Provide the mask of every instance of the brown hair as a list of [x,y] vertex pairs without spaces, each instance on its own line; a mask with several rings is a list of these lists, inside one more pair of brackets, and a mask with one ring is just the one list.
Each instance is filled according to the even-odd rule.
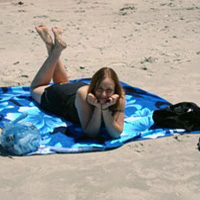
[[112,79],[113,80],[115,85],[115,89],[114,94],[118,94],[119,96],[119,98],[116,104],[112,106],[111,106],[113,111],[117,111],[118,110],[120,105],[119,104],[119,99],[124,97],[125,94],[123,89],[121,85],[117,75],[115,71],[111,68],[107,67],[102,67],[104,68],[99,69],[92,77],[89,87],[88,92],[89,93],[95,94],[95,91],[100,84],[102,80],[103,80],[108,77]]

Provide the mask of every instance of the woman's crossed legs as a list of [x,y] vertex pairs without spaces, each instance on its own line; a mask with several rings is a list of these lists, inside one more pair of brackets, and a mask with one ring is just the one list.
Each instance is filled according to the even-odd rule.
[[36,30],[45,44],[48,52],[48,57],[37,73],[33,80],[31,84],[31,94],[34,100],[39,103],[41,102],[41,97],[45,89],[45,88],[49,87],[49,84],[52,78],[54,83],[68,83],[68,77],[60,58],[61,52],[67,47],[66,43],[62,41],[61,36],[62,32],[61,29],[56,27],[52,28],[52,29],[54,36],[54,44],[49,32],[49,31],[47,27],[43,25],[41,25],[36,27]]

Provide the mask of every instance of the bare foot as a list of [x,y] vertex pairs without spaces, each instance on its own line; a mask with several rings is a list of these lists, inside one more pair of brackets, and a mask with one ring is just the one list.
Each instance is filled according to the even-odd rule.
[[48,53],[50,53],[54,46],[53,41],[50,34],[47,26],[43,25],[38,25],[40,26],[36,26],[35,28],[37,32],[45,43],[46,47],[47,47]]
[[55,27],[53,27],[52,30],[54,34],[55,40],[55,47],[59,48],[64,49],[68,46],[66,44],[61,38],[62,32],[61,28]]

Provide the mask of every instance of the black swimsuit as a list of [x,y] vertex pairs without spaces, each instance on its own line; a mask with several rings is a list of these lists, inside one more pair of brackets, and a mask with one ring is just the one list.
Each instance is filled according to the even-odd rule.
[[76,83],[56,84],[47,87],[42,95],[41,100],[41,106],[44,110],[52,112],[52,113],[65,118],[65,119],[74,123],[80,123],[77,110],[75,106],[75,103],[76,93],[79,88],[88,84],[81,82],[76,82]]

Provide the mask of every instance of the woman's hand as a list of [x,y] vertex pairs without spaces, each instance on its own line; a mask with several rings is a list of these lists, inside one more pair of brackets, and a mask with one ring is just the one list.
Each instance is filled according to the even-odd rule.
[[111,106],[116,104],[119,97],[119,95],[117,94],[113,94],[110,98],[109,96],[108,102],[105,103],[101,105],[102,110],[104,110]]
[[87,101],[89,104],[99,108],[101,108],[101,104],[99,103],[98,102],[97,98],[91,93],[90,92],[87,96]]

